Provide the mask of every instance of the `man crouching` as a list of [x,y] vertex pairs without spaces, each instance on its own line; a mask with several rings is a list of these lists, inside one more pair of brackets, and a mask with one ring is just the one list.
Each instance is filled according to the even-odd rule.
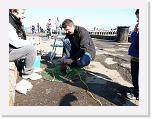
[[73,21],[69,19],[65,19],[62,24],[62,28],[66,31],[66,35],[64,40],[63,43],[63,54],[62,61],[65,67],[70,66],[70,67],[75,66],[77,66],[81,68],[90,64],[91,61],[94,60],[95,56],[95,47],[93,42],[90,36],[88,31],[84,28],[79,26],[74,25]]

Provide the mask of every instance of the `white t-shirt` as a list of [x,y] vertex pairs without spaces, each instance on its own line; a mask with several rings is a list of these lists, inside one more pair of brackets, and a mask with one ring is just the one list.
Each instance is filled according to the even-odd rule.
[[22,47],[26,45],[31,45],[31,42],[27,40],[22,40],[24,39],[19,38],[16,32],[16,30],[9,22],[9,44],[10,44],[17,48]]

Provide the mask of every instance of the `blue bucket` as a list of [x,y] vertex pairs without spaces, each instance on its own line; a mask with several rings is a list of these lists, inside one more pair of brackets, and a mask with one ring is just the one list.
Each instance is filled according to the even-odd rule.
[[39,55],[37,56],[36,56],[34,64],[34,68],[40,68],[41,66],[41,62],[40,64],[41,58],[41,56]]

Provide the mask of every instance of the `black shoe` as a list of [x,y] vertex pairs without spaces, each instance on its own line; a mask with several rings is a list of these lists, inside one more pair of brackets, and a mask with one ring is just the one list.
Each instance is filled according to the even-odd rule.
[[126,95],[128,99],[133,100],[139,100],[139,96],[137,96],[133,93],[127,93]]

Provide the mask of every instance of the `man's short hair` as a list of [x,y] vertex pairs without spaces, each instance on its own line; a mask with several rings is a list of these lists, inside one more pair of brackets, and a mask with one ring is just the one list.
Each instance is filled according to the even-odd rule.
[[138,8],[135,12],[136,15],[139,14],[139,10]]
[[62,24],[62,28],[67,28],[65,27],[70,26],[74,25],[73,21],[70,19],[65,19]]

